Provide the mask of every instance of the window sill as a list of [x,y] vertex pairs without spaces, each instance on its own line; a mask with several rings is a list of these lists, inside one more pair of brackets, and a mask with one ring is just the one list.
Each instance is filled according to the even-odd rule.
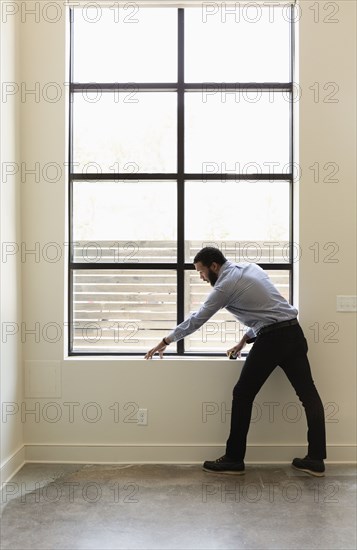
[[212,362],[227,363],[242,362],[246,360],[246,355],[243,356],[235,360],[229,360],[228,357],[220,356],[175,356],[167,355],[162,359],[156,356],[149,360],[144,360],[144,353],[143,356],[128,356],[120,355],[122,356],[102,355],[79,355],[67,356],[62,360],[65,362],[101,361],[113,361],[120,362],[124,361],[135,362],[139,364],[144,362],[148,363],[160,361],[161,362]]

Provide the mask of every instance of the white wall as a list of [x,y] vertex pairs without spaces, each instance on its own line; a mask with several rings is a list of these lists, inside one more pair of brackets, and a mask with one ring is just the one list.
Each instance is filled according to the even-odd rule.
[[[48,323],[56,323],[63,328],[65,305],[64,254],[58,263],[45,261],[42,252],[49,242],[64,243],[66,239],[65,214],[66,182],[64,176],[56,183],[47,183],[42,176],[38,182],[30,175],[22,186],[23,236],[29,250],[39,246],[40,256],[28,255],[23,266],[23,317],[27,328],[40,327],[39,341],[29,334],[23,347],[27,406],[36,412],[28,417],[25,426],[26,456],[28,460],[131,461],[198,461],[220,455],[229,431],[229,419],[224,412],[230,408],[232,389],[243,363],[224,360],[171,360],[146,362],[142,359],[64,359],[64,342],[49,343],[42,332]],[[355,196],[355,29],[355,2],[339,1],[338,23],[313,22],[312,2],[304,1],[301,6],[299,59],[302,98],[299,103],[301,180],[297,190],[301,207],[295,240],[299,239],[302,255],[299,265],[300,279],[297,284],[301,322],[309,342],[313,375],[326,408],[328,455],[330,462],[355,460],[355,314],[336,313],[336,294],[355,294],[355,232],[353,227]],[[287,461],[306,450],[306,424],[294,392],[278,368],[256,398],[255,417],[249,435],[247,461]],[[22,80],[32,89],[38,81],[42,92],[49,82],[63,83],[68,81],[66,70],[65,13],[56,24],[42,19],[37,23],[31,16],[21,26]],[[57,102],[51,103],[40,97],[37,104],[30,95],[22,105],[22,159],[30,166],[40,163],[41,169],[48,163],[54,162],[62,166],[66,159],[66,106],[64,96]],[[315,183],[308,167],[319,161],[322,167],[328,162],[337,162],[340,168],[338,183]],[[339,86],[338,103],[315,102],[310,86],[319,81],[322,93],[325,82],[337,82]],[[149,425],[141,428],[129,420],[134,407],[130,402],[149,409]],[[337,264],[323,262],[331,249],[323,250],[324,245],[331,242],[338,244]],[[338,330],[336,343],[324,342],[329,333],[328,322],[336,323]],[[320,247],[320,257],[317,263],[310,248],[316,241]],[[213,413],[203,422],[202,412],[205,402]],[[316,323],[320,326],[319,342],[315,342],[314,332],[310,327]],[[119,411],[119,419],[114,418],[116,406]],[[322,10],[321,18],[329,15]]]
[[[300,316],[309,336],[311,361],[314,367],[315,378],[321,393],[323,402],[335,402],[339,408],[338,423],[330,424],[327,434],[330,444],[340,445],[340,456],[344,456],[344,446],[356,441],[356,314],[336,312],[336,295],[356,294],[356,2],[343,1],[332,4],[339,7],[339,13],[333,14],[331,8],[320,6],[320,22],[315,24],[309,2],[302,2],[304,13],[310,11],[310,17],[302,18],[300,45],[300,64],[303,95],[300,105],[300,160],[303,172],[300,193],[300,237],[303,248],[303,255],[300,265]],[[334,177],[339,183],[330,183],[321,181],[331,172],[331,168],[323,169],[325,163],[336,163],[340,170]],[[315,183],[311,167],[317,161],[320,165],[320,182]],[[319,102],[310,87],[316,83],[319,87]],[[338,23],[323,23],[324,19],[339,19]],[[318,248],[314,243],[318,243],[319,259],[310,247]],[[317,323],[320,331],[318,342],[314,342],[314,334],[317,340]],[[334,256],[329,255],[338,250]],[[336,339],[337,343],[329,342]]]
[[2,335],[1,339],[0,362],[2,419],[1,426],[1,474],[4,482],[24,461],[23,428],[19,414],[14,414],[23,401],[22,380],[22,349],[20,337],[22,299],[21,276],[21,259],[15,248],[21,244],[20,203],[20,190],[21,184],[18,170],[20,159],[20,137],[21,129],[19,123],[20,98],[17,94],[13,95],[19,83],[19,53],[18,20],[14,17],[6,19],[2,13],[0,25],[1,55],[1,88],[2,92],[0,108],[1,115],[0,164],[2,173],[0,194],[1,240],[0,286],[1,316],[1,325]]

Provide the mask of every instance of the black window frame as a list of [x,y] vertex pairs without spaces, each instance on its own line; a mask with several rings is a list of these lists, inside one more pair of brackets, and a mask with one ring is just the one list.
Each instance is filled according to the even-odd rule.
[[[76,93],[89,93],[91,89],[96,93],[101,92],[125,91],[132,89],[133,83],[77,83],[73,81],[74,67],[74,7],[69,8],[69,86],[68,171],[68,228],[69,236],[68,259],[68,356],[143,356],[143,352],[73,351],[73,271],[78,270],[96,269],[131,270],[175,270],[177,274],[177,325],[185,320],[184,302],[185,284],[185,271],[194,270],[193,264],[185,262],[184,215],[185,181],[200,180],[262,180],[287,181],[289,186],[289,261],[285,263],[256,263],[265,270],[274,270],[287,271],[289,275],[289,301],[293,303],[294,230],[294,200],[294,97],[295,37],[294,4],[289,2],[290,12],[290,36],[289,81],[285,83],[267,82],[261,83],[243,82],[221,83],[225,90],[280,91],[289,93],[289,173],[266,173],[254,174],[232,173],[222,174],[184,173],[184,137],[185,107],[184,96],[186,91],[207,89],[207,85],[211,84],[217,87],[218,83],[184,83],[184,12],[190,8],[173,8],[178,10],[178,68],[177,83],[135,83],[136,91],[172,91],[177,93],[177,173],[171,173],[88,173],[82,174],[73,172],[73,98]],[[124,180],[139,180],[169,180],[177,182],[177,263],[103,263],[93,262],[77,263],[73,261],[73,181]],[[223,352],[187,352],[184,348],[184,339],[177,342],[177,351],[173,356],[214,356],[221,357]]]

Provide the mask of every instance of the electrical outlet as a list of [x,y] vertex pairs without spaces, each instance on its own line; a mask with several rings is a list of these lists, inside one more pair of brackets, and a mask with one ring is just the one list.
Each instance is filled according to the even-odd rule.
[[356,312],[357,298],[355,295],[340,295],[335,298],[337,298],[336,303],[336,310],[340,312]]
[[148,413],[147,409],[139,409],[137,415],[137,424],[140,425],[147,425],[148,423]]

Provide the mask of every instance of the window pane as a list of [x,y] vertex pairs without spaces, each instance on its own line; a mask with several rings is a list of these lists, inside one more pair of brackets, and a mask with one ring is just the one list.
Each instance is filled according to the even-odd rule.
[[245,173],[281,173],[285,168],[285,173],[289,171],[289,102],[286,94],[263,91],[258,92],[237,90],[234,94],[223,95],[218,91],[209,94],[198,92],[186,93],[185,125],[186,133],[185,156],[185,172],[214,173],[236,172]]
[[176,181],[105,181],[97,182],[81,181],[73,183],[73,238],[75,242],[74,262],[155,262],[176,262],[176,234],[177,228]]
[[205,246],[217,246],[232,261],[252,261],[258,263],[281,263],[289,261],[289,183],[285,181],[236,181],[230,180],[223,182],[219,180],[204,182],[198,180],[185,182],[185,216],[186,262],[192,262],[196,253]]
[[117,3],[113,1],[111,9],[101,9],[97,2],[97,7],[90,7],[90,3],[82,9],[75,9],[74,34],[74,82],[177,82],[177,9],[147,9],[139,8],[135,3],[127,4],[126,8],[119,8]]
[[116,93],[79,93],[74,95],[74,167],[76,172],[97,172],[102,173],[125,172],[176,172],[176,156],[177,125],[176,118],[177,104],[176,93],[144,92],[131,91]]
[[[73,158],[69,159],[76,173],[136,173],[135,180],[72,181],[72,260],[82,268],[73,270],[73,352],[145,353],[177,325],[177,234],[178,214],[183,225],[185,261],[192,265],[194,256],[204,245],[219,247],[228,259],[236,262],[289,263],[290,209],[291,183],[288,179],[291,144],[291,93],[283,90],[259,90],[259,83],[290,82],[291,35],[290,6],[275,6],[205,3],[199,8],[185,9],[184,43],[178,46],[178,10],[174,8],[142,8],[131,2],[121,8],[115,3],[106,9],[95,2],[73,10],[73,82],[93,84],[87,90],[72,92],[73,110]],[[224,352],[239,341],[246,329],[229,313],[222,309],[198,331],[184,339],[187,352]],[[163,89],[162,82],[177,82],[178,52],[184,54],[185,82],[202,84],[202,91],[192,90],[184,92],[183,148],[186,173],[199,173],[200,180],[185,179],[185,200],[178,213],[177,182],[169,179],[178,169],[177,121],[179,117],[177,92]],[[193,269],[184,271],[184,316],[198,309],[212,288]],[[257,173],[284,174],[285,181],[224,180],[223,173]],[[289,300],[290,270],[266,271],[282,294]],[[227,90],[224,83],[257,83],[257,90]],[[99,91],[94,83],[126,83],[125,90]],[[135,83],[158,83],[151,91],[140,91]],[[166,173],[167,181],[155,180],[155,173]],[[102,262],[111,263],[114,269],[99,269]],[[205,174],[215,175],[215,180],[205,181]],[[150,173],[150,181],[144,180],[140,173]],[[177,351],[174,343],[167,352]]]
[[239,6],[238,2],[236,7],[208,3],[200,9],[190,9],[185,11],[185,81],[192,82],[289,82],[289,41],[290,13],[287,7],[272,7],[254,6],[252,1],[249,6]]
[[[235,317],[224,309],[218,312],[199,330],[185,338],[185,347],[186,351],[196,352],[225,352],[239,342],[242,336],[246,331],[247,327],[242,326]],[[196,271],[190,271],[185,274],[186,295],[187,294],[185,313],[185,317],[191,312],[197,311],[212,289],[210,285],[201,281]],[[276,286],[279,292],[289,301],[289,271],[275,271],[266,271],[271,280]],[[245,346],[244,351],[249,351],[252,345]]]
[[[73,351],[125,352],[146,352],[159,342],[176,324],[176,275],[175,271],[123,270],[76,270],[74,274],[74,301],[73,306],[74,336]],[[171,350],[175,351],[174,343]]]

